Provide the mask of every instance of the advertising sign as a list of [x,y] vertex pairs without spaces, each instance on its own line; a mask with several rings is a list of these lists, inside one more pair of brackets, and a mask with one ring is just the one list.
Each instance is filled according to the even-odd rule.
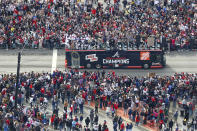
[[150,52],[140,52],[140,60],[150,60]]
[[98,56],[97,58],[96,54],[89,54],[91,55],[86,55],[85,58],[86,60],[90,60],[90,62],[93,62],[98,61]]
[[125,57],[121,57],[118,51],[111,57],[107,57],[103,59],[103,64],[129,64],[130,63],[129,59],[128,59]]

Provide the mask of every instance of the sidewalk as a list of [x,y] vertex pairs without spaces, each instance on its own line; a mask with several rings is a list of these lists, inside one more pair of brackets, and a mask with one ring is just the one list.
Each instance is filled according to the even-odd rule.
[[[178,116],[177,123],[174,122],[173,128],[173,131],[176,130],[177,124],[179,125],[178,128],[179,126],[179,131],[182,131],[184,128],[183,123],[182,125],[183,121],[184,118],[180,116],[180,107],[179,109],[178,104],[176,104],[176,108],[174,108],[172,104],[173,104],[171,101],[170,106],[170,107],[168,115],[168,121],[170,121],[172,119],[174,121],[174,113],[177,109],[179,114]],[[140,128],[145,131],[160,131],[159,126],[158,127],[156,122],[153,126],[151,126],[149,120],[146,125],[142,124],[139,125],[139,129]],[[130,123],[130,122],[134,123],[132,124],[135,125],[135,122],[131,121],[128,117],[128,115],[125,116],[124,113],[124,109],[122,108],[118,108],[117,113],[117,115],[122,117],[124,120],[125,121]],[[90,106],[88,106],[86,102],[85,107],[89,108],[94,109],[95,105],[94,107],[94,102],[91,102]],[[106,114],[105,109],[106,108],[99,108],[99,111],[103,113],[104,114]],[[192,117],[190,115],[190,121]]]
[[[168,115],[168,121],[170,121],[172,119],[174,121],[174,113],[177,109],[179,114],[178,116],[177,123],[174,122],[173,128],[173,131],[176,130],[177,124],[179,125],[178,128],[179,126],[179,131],[182,131],[184,128],[185,130],[185,128],[182,123],[183,123],[183,117],[180,116],[180,107],[179,109],[178,104],[176,104],[176,108],[174,108],[172,104],[173,104],[171,101],[170,106],[170,107]],[[159,126],[155,125],[158,123],[156,123],[152,126],[150,126],[150,122],[146,122],[149,124],[143,125],[145,124],[140,124],[138,127],[142,129],[144,131],[160,131]],[[135,124],[136,123],[132,121],[128,118],[128,114],[126,117],[124,114],[124,109],[122,108],[118,108],[117,113],[117,115],[122,117],[123,118],[125,122],[133,123],[134,126]],[[94,109],[95,105],[94,106],[94,102],[91,102],[90,106],[87,105],[87,103],[86,101],[85,107],[88,108]],[[103,113],[104,114],[106,114],[105,109],[106,108],[99,108],[99,111]],[[190,118],[191,120],[191,117]],[[186,127],[187,129],[187,126]]]
[[[180,113],[181,109],[178,104],[176,104],[176,108],[173,107],[173,103],[171,101],[170,105],[169,114],[169,120],[173,119],[172,120],[174,121],[174,114],[177,110],[178,112],[178,116],[177,123],[175,122],[174,122],[173,129],[173,130],[177,130],[176,129],[178,123],[179,130],[180,131],[184,131],[182,130],[186,128],[187,130],[187,126],[184,126],[183,123],[184,117],[182,117]],[[189,117],[188,123],[189,121],[190,123],[195,114],[195,110],[194,110],[192,115],[190,116]]]

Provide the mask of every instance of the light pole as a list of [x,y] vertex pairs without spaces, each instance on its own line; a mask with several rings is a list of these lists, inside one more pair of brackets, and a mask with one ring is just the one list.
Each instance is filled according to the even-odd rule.
[[15,97],[15,109],[17,109],[17,105],[18,99],[17,101],[18,97],[18,88],[20,87],[19,83],[19,79],[20,75],[19,77],[20,73],[20,66],[21,56],[21,52],[19,52],[18,55],[18,60],[17,67],[17,71],[16,84]]

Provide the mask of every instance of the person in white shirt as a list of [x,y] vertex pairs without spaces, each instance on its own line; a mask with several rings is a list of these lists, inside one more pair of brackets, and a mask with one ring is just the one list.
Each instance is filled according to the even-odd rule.
[[33,103],[33,97],[30,97],[30,103],[32,109]]
[[96,122],[93,126],[93,131],[98,131],[98,124]]
[[46,99],[44,96],[44,104],[47,105],[48,103],[47,97]]
[[91,100],[91,96],[89,94],[87,98],[88,102],[88,106],[90,106]]
[[110,107],[108,105],[106,108],[106,113],[108,117],[110,112]]
[[62,37],[65,37],[65,43],[64,43],[66,47],[66,48],[70,48],[69,40],[71,39],[69,35],[67,34],[66,34]]

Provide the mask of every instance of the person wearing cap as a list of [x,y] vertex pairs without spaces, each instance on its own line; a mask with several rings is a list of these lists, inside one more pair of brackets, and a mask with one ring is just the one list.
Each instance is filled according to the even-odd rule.
[[126,127],[126,131],[129,131],[129,124],[127,123]]

